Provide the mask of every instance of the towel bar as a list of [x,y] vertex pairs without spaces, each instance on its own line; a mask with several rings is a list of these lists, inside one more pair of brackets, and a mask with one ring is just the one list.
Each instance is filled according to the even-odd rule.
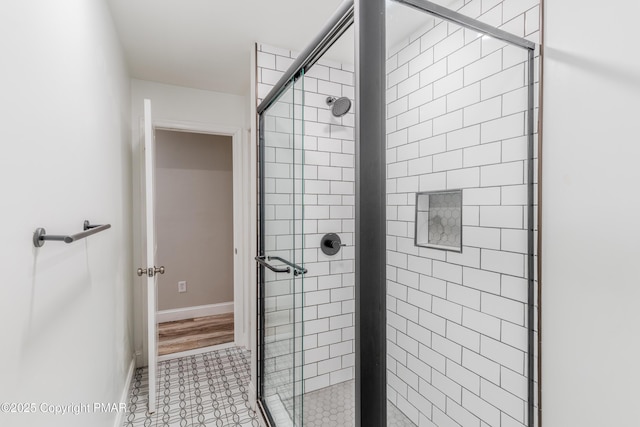
[[47,240],[54,241],[63,241],[66,243],[71,243],[82,239],[110,228],[111,224],[97,225],[91,225],[89,221],[85,219],[83,226],[84,231],[71,235],[47,235],[45,228],[37,228],[33,235],[33,242],[35,247],[42,247]]

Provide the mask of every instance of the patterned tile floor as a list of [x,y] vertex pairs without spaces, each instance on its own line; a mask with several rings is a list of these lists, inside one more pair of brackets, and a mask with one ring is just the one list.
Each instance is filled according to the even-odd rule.
[[[155,414],[147,413],[148,393],[147,368],[138,368],[132,382],[128,403],[129,411],[126,415],[123,427],[195,427],[205,426],[228,427],[264,427],[248,400],[248,385],[250,378],[250,352],[242,348],[232,347],[215,351],[159,362],[158,367],[158,383],[157,410]],[[354,381],[348,381],[309,393],[304,396],[303,418],[305,427],[349,427],[354,425]],[[387,426],[392,427],[416,427],[408,418],[389,402]],[[285,399],[284,406],[291,405],[292,399]]]
[[131,386],[129,401],[129,411],[125,417],[124,427],[177,427],[208,426],[225,427],[229,426],[262,427],[258,416],[251,407],[248,400],[248,386],[250,378],[250,356],[248,351],[237,347],[229,348],[161,362],[158,365],[158,383],[157,410],[155,414],[147,414],[148,394],[148,380],[146,367],[137,369]]

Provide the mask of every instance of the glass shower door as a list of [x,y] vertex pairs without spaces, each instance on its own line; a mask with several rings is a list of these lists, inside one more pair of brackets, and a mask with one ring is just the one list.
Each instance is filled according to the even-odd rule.
[[298,89],[302,84],[302,78],[295,82],[291,82],[275,102],[260,116],[260,253],[257,259],[260,265],[260,320],[261,324],[260,349],[260,400],[273,424],[280,426],[302,426],[302,310],[303,269],[302,250],[302,116],[302,94]]

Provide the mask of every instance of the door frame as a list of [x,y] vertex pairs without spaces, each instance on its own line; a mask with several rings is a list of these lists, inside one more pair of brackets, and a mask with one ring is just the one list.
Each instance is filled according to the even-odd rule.
[[[234,218],[233,227],[233,233],[234,257],[234,345],[249,348],[249,320],[250,308],[248,304],[249,292],[248,282],[249,276],[244,260],[248,255],[249,237],[250,233],[249,224],[250,208],[243,203],[248,197],[250,178],[250,169],[246,162],[249,152],[245,139],[245,133],[242,127],[236,126],[164,119],[154,119],[152,125],[153,131],[160,130],[228,136],[232,137],[233,199],[233,214]],[[147,342],[143,339],[141,357],[138,357],[138,366],[145,366],[146,362]],[[142,337],[146,336],[148,327],[147,322],[143,320],[142,331]],[[144,291],[140,301],[144,306],[146,291]],[[143,311],[143,316],[146,316],[146,307],[137,307]],[[134,167],[140,167],[134,163]]]

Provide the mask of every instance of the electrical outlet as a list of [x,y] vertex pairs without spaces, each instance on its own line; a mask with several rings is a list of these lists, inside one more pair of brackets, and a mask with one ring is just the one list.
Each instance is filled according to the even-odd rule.
[[179,281],[178,284],[178,292],[181,293],[187,292],[187,282],[185,281]]

